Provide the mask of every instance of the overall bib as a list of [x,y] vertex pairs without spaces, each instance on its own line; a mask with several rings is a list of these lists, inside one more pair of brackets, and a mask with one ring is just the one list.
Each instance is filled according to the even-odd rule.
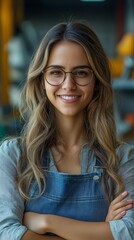
[[35,198],[25,202],[25,211],[29,211],[44,214],[52,214],[74,219],[84,221],[94,222],[105,221],[106,216],[108,211],[109,204],[106,198],[102,182],[103,180],[104,169],[102,164],[100,161],[96,160],[93,172],[89,173],[81,174],[70,174],[52,171],[44,171],[45,176],[46,180],[46,187],[44,192],[41,196],[37,197],[38,191],[37,183],[33,183],[29,193],[32,198]]

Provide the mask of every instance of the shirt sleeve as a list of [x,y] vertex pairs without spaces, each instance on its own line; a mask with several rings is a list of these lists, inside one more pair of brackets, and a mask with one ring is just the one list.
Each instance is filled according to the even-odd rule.
[[17,162],[19,159],[20,153],[18,145],[16,140],[10,140],[2,143],[0,147],[0,240],[10,239],[11,240],[20,240],[23,235],[27,230],[27,228],[26,227],[22,225],[22,220],[24,209],[24,200],[19,193],[16,180],[17,178],[17,172],[16,170]]
[[[117,150],[117,155],[119,156],[120,160],[120,164],[119,173],[122,177],[125,188],[125,190],[127,190],[129,194],[128,193],[127,199],[133,199],[134,201],[134,146],[130,145],[126,143],[124,143],[120,145],[120,146]],[[134,206],[132,209],[128,210],[125,216],[120,220],[116,220],[110,221],[110,226],[113,236],[115,240],[134,240]]]

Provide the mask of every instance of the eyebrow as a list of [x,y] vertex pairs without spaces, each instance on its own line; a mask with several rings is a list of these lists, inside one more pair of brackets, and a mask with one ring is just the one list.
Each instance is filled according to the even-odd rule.
[[[73,71],[75,69],[81,68],[82,69],[87,68],[91,69],[91,66],[87,65],[80,65],[73,67]],[[54,68],[58,68],[65,69],[65,67],[61,65],[51,65],[49,66],[45,69]]]

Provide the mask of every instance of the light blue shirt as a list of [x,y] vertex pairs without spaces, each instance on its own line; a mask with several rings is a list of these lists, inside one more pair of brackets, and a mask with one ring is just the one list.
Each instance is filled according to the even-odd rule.
[[[24,209],[24,200],[19,193],[16,181],[17,177],[17,172],[16,167],[21,153],[18,144],[16,140],[10,140],[3,143],[0,148],[0,240],[20,240],[25,232],[28,231],[26,227],[22,225],[22,220]],[[124,182],[125,188],[129,193],[128,198],[134,199],[134,146],[130,145],[126,143],[122,143],[117,149],[117,154],[120,160],[120,167],[119,171],[122,177]],[[127,211],[127,214],[120,220],[110,221],[110,225],[111,231],[115,240],[134,240],[134,208]],[[84,144],[81,154],[81,173],[91,172],[94,165],[96,158],[92,149],[88,148]],[[53,171],[57,171],[56,167],[53,162],[52,156],[51,155],[50,170]]]

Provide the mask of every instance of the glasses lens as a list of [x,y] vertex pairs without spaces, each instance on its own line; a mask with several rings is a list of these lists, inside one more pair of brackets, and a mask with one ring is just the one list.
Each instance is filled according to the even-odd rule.
[[45,72],[45,77],[48,83],[54,86],[59,85],[64,81],[64,72],[60,69],[47,69]]
[[81,85],[81,86],[88,85],[92,79],[93,77],[93,71],[91,69],[87,68],[88,69],[84,68],[86,69],[76,69],[76,70],[72,72],[74,80],[75,80],[76,84]]
[[51,69],[46,69],[45,74],[45,78],[46,80],[50,85],[55,86],[62,84],[65,79],[66,75],[66,73],[68,73],[72,74],[72,78],[76,84],[81,85],[79,86],[84,86],[90,84],[91,81],[93,77],[93,73],[92,69],[87,68],[81,69],[83,68],[78,68],[71,72],[65,72],[61,69],[55,68],[49,68]]

